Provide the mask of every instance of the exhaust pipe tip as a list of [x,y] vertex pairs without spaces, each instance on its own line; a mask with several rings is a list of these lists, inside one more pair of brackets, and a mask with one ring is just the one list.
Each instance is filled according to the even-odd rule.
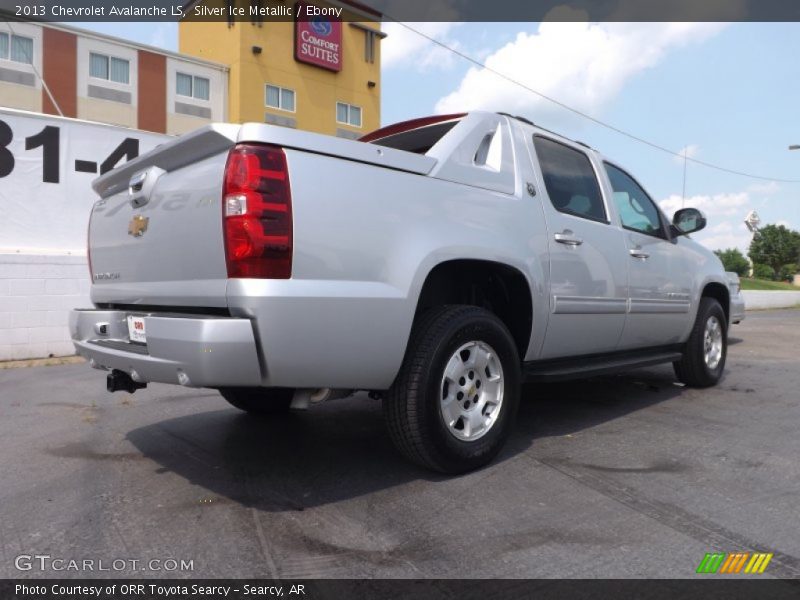
[[139,389],[143,389],[147,387],[147,383],[135,382],[128,373],[117,369],[115,369],[107,375],[107,391],[112,393],[118,391],[125,391],[132,394]]

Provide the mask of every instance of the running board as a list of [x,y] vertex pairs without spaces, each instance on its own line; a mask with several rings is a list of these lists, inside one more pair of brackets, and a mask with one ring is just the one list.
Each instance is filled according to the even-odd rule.
[[526,362],[523,367],[524,381],[529,382],[549,382],[588,378],[615,373],[623,371],[677,361],[682,358],[682,353],[676,349],[663,349],[654,350],[637,350],[637,351],[549,360]]

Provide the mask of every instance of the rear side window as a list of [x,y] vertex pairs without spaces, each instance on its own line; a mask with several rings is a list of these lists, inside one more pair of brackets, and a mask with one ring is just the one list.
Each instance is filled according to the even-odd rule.
[[538,135],[533,138],[535,148],[543,175],[547,192],[554,207],[561,212],[597,221],[608,222],[600,188],[591,162],[586,154],[553,140]]

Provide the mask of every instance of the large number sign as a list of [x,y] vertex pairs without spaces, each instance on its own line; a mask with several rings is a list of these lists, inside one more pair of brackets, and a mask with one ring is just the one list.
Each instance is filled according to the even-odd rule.
[[342,22],[335,19],[323,16],[307,16],[306,5],[299,2],[296,6],[295,37],[295,60],[337,72],[341,70],[342,60]]
[[91,187],[92,180],[120,164],[154,148],[170,138],[169,136],[105,125],[0,108],[0,238],[0,252],[84,252],[86,242],[86,229],[91,208],[97,197]]

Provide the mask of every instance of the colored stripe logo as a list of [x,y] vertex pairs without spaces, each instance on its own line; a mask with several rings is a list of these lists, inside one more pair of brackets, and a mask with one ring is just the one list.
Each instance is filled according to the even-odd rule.
[[741,573],[750,574],[762,574],[773,557],[774,553],[760,553],[738,552],[736,553],[706,553],[696,571],[699,574],[737,574]]

